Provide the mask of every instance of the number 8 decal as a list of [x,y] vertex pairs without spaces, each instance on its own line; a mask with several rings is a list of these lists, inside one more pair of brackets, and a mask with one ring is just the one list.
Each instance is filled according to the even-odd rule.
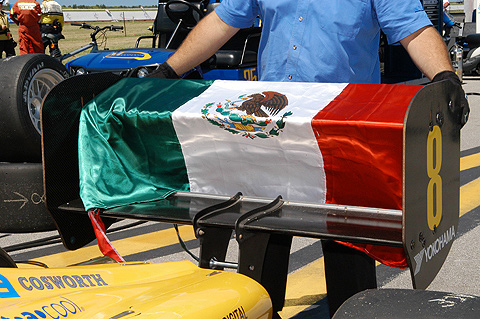
[[430,180],[427,189],[427,220],[429,228],[433,230],[440,224],[442,217],[442,180],[439,174],[442,162],[442,140],[441,131],[439,126],[434,126],[432,131],[429,132],[427,142],[427,173]]

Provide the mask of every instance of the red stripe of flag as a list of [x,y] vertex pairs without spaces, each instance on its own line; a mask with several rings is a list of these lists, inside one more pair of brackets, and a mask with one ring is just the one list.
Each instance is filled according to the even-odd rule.
[[[336,98],[312,119],[312,127],[323,157],[327,184],[327,203],[394,209],[402,209],[402,198],[403,124],[406,111],[412,98],[422,86],[400,85],[381,85],[349,84]],[[390,266],[403,268],[407,266],[403,249],[370,245],[355,245],[354,247],[363,251],[372,257]]]

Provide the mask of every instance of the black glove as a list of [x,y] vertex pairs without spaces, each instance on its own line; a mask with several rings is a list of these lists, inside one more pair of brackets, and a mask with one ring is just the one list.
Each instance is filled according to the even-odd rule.
[[176,79],[180,79],[180,78],[167,62],[160,64],[154,71],[146,76],[146,77],[159,78]]
[[470,109],[468,103],[466,95],[462,87],[462,83],[459,78],[454,72],[450,71],[442,71],[435,75],[431,82],[438,82],[444,80],[448,80],[460,89],[461,95],[458,101],[454,101],[454,106],[453,112],[458,115],[458,122],[462,127],[467,123],[470,112]]

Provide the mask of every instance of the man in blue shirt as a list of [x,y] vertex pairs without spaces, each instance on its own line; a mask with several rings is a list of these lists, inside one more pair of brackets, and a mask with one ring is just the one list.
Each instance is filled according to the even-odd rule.
[[207,59],[241,28],[250,27],[257,16],[261,17],[263,29],[259,52],[259,63],[258,67],[260,80],[283,81],[345,82],[352,83],[380,83],[380,71],[378,57],[378,48],[380,28],[385,32],[390,43],[400,42],[407,50],[424,74],[431,79],[440,71],[451,70],[449,58],[442,40],[431,23],[418,0],[395,1],[387,0],[353,0],[331,1],[305,0],[294,1],[288,0],[224,0],[215,11],[202,20],[173,57],[167,62],[178,75]]
[[263,23],[263,32],[260,44],[258,66],[260,80],[325,82],[368,83],[380,83],[380,66],[378,51],[380,28],[385,32],[390,43],[396,43],[419,30],[432,24],[418,1],[364,0],[320,1],[316,0],[306,1],[275,0],[239,1],[224,0],[222,4],[217,8],[216,13],[223,22],[235,28],[245,28],[251,26],[256,16],[260,16]]
[[[182,74],[208,59],[240,29],[250,27],[258,15],[261,19],[263,26],[258,56],[259,80],[272,81],[367,83],[380,83],[380,65],[378,52],[380,29],[386,34],[389,43],[401,43],[422,73],[431,80],[448,79],[461,86],[461,82],[454,74],[446,48],[438,32],[431,24],[419,0],[337,0],[329,1],[307,0],[223,0],[216,10],[202,19],[175,53],[151,76],[158,77],[174,77],[178,74]],[[465,99],[459,108],[459,120],[462,125],[466,123],[469,112],[468,104]]]

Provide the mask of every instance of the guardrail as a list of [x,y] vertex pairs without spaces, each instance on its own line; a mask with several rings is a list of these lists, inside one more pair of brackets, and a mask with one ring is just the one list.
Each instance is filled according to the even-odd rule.
[[64,9],[64,18],[65,22],[95,21],[120,21],[124,20],[128,21],[143,20],[154,20],[156,15],[157,11],[156,9],[146,9],[145,11],[139,10],[111,10],[107,9],[101,10],[97,9],[97,10],[86,9],[82,10],[76,9],[77,10]]

